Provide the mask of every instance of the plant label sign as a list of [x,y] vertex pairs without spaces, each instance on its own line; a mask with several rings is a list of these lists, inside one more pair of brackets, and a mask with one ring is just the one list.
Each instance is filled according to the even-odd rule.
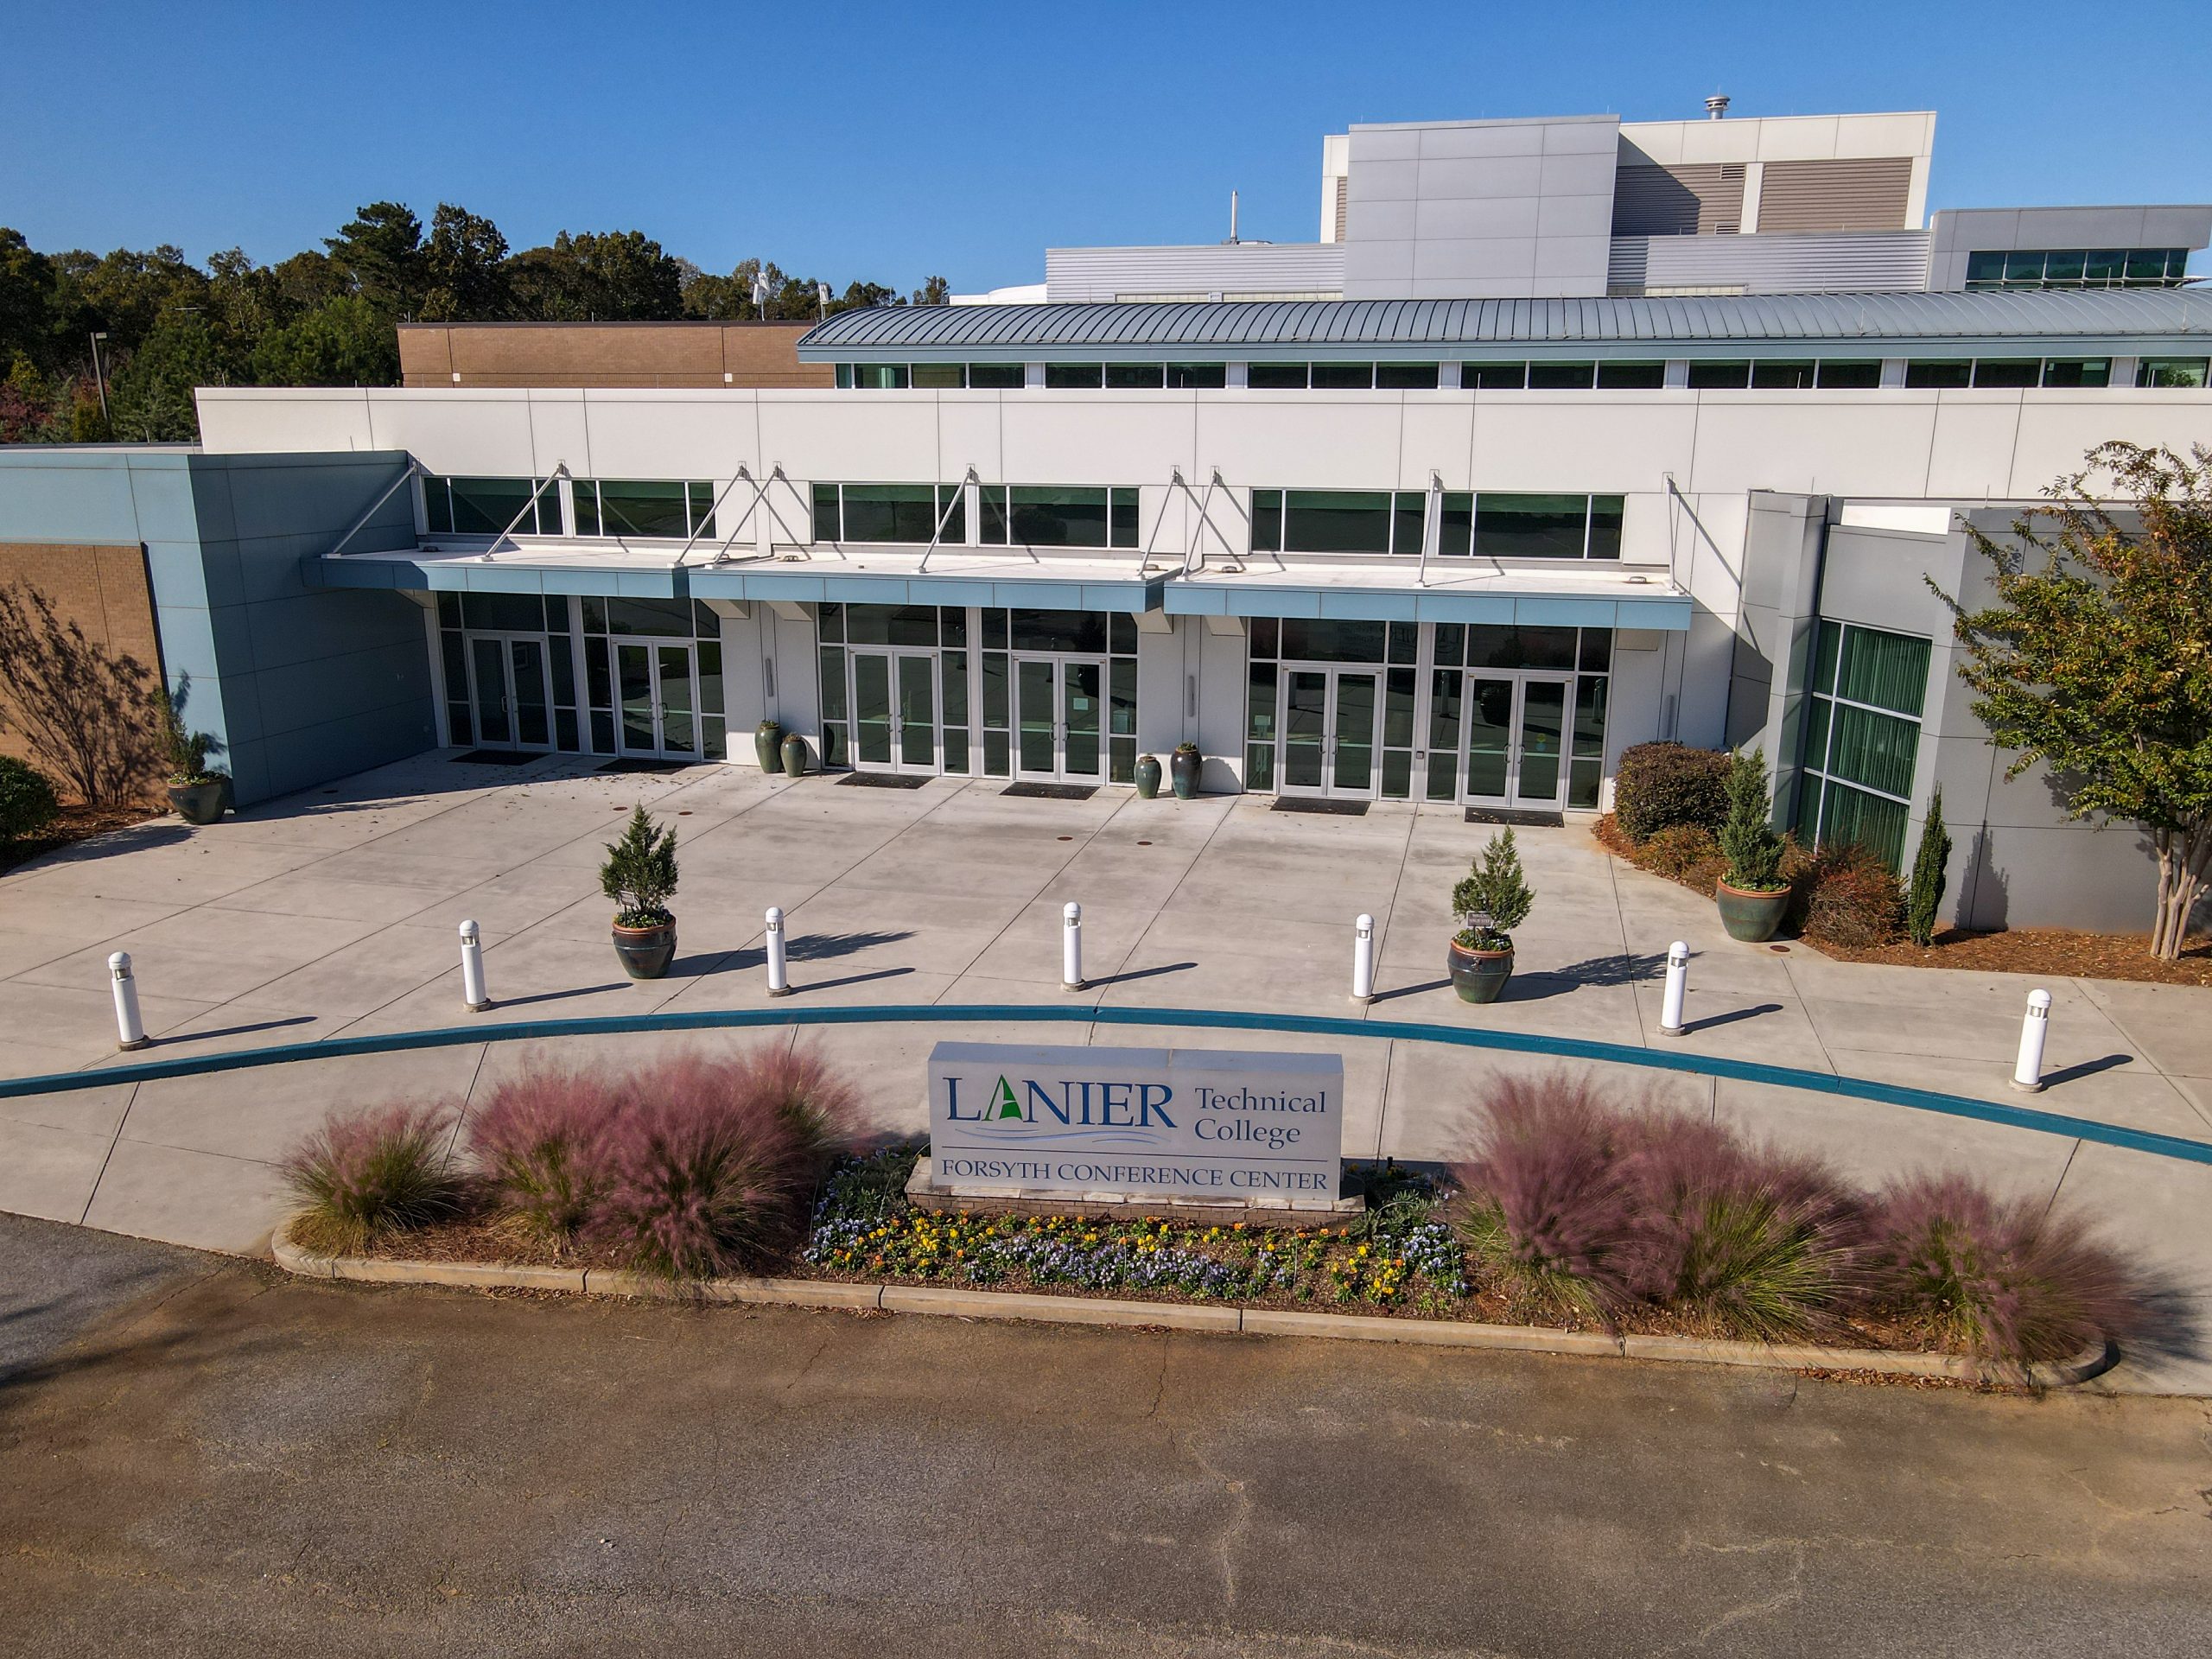
[[937,1045],[928,1062],[932,1173],[937,1186],[964,1192],[1181,1198],[1304,1207],[1333,1205],[1341,1179],[1344,1070],[1340,1055],[944,1043]]

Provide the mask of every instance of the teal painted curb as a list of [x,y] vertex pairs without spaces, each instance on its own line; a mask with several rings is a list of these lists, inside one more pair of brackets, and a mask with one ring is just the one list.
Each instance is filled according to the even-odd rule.
[[1163,1027],[1407,1040],[1620,1065],[1773,1085],[1999,1124],[2212,1166],[2212,1144],[2060,1114],[1824,1072],[1591,1040],[1431,1024],[1265,1013],[1111,1007],[883,1005],[653,1014],[513,1022],[332,1039],[164,1060],[139,1061],[73,1072],[0,1080],[0,1100],[348,1056],[568,1036],[889,1023],[1056,1023]]

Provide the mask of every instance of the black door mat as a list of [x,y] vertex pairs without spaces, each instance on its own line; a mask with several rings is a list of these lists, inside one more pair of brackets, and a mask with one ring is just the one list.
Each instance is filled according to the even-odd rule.
[[1019,782],[1001,790],[1001,795],[1013,798],[1071,801],[1089,800],[1096,793],[1097,785]]
[[1371,804],[1366,800],[1333,799],[1298,797],[1278,797],[1271,810],[1274,811],[1352,817],[1364,816]]
[[507,766],[524,765],[546,758],[545,752],[493,749],[474,749],[450,758],[455,763]]
[[893,774],[853,772],[836,779],[837,785],[867,787],[918,790],[933,779],[927,774]]
[[620,757],[596,768],[600,773],[628,774],[663,774],[678,772],[697,763],[692,761],[656,759],[646,757]]
[[1560,810],[1499,809],[1469,806],[1465,810],[1465,823],[1519,826],[1562,827],[1565,821]]

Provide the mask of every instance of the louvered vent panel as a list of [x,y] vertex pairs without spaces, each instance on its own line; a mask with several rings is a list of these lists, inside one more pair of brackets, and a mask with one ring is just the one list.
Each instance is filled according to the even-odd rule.
[[1614,236],[1657,236],[1733,232],[1741,222],[1745,170],[1740,163],[1640,165],[1620,168],[1616,175],[1612,228]]
[[1913,165],[1910,157],[1768,162],[1764,165],[1758,227],[1760,232],[1909,230],[1905,217]]

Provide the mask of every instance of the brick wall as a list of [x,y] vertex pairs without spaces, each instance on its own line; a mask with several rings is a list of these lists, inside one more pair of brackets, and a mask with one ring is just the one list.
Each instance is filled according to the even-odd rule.
[[795,344],[813,325],[804,322],[706,322],[614,323],[408,324],[397,330],[404,386],[578,387],[830,387],[835,372],[829,365],[802,365]]
[[[0,543],[0,588],[22,582],[45,594],[65,624],[73,622],[90,639],[117,655],[130,655],[158,673],[161,658],[145,556],[140,546]],[[0,753],[33,760],[21,731],[11,725],[0,732]],[[6,707],[11,692],[0,675],[0,707]]]

